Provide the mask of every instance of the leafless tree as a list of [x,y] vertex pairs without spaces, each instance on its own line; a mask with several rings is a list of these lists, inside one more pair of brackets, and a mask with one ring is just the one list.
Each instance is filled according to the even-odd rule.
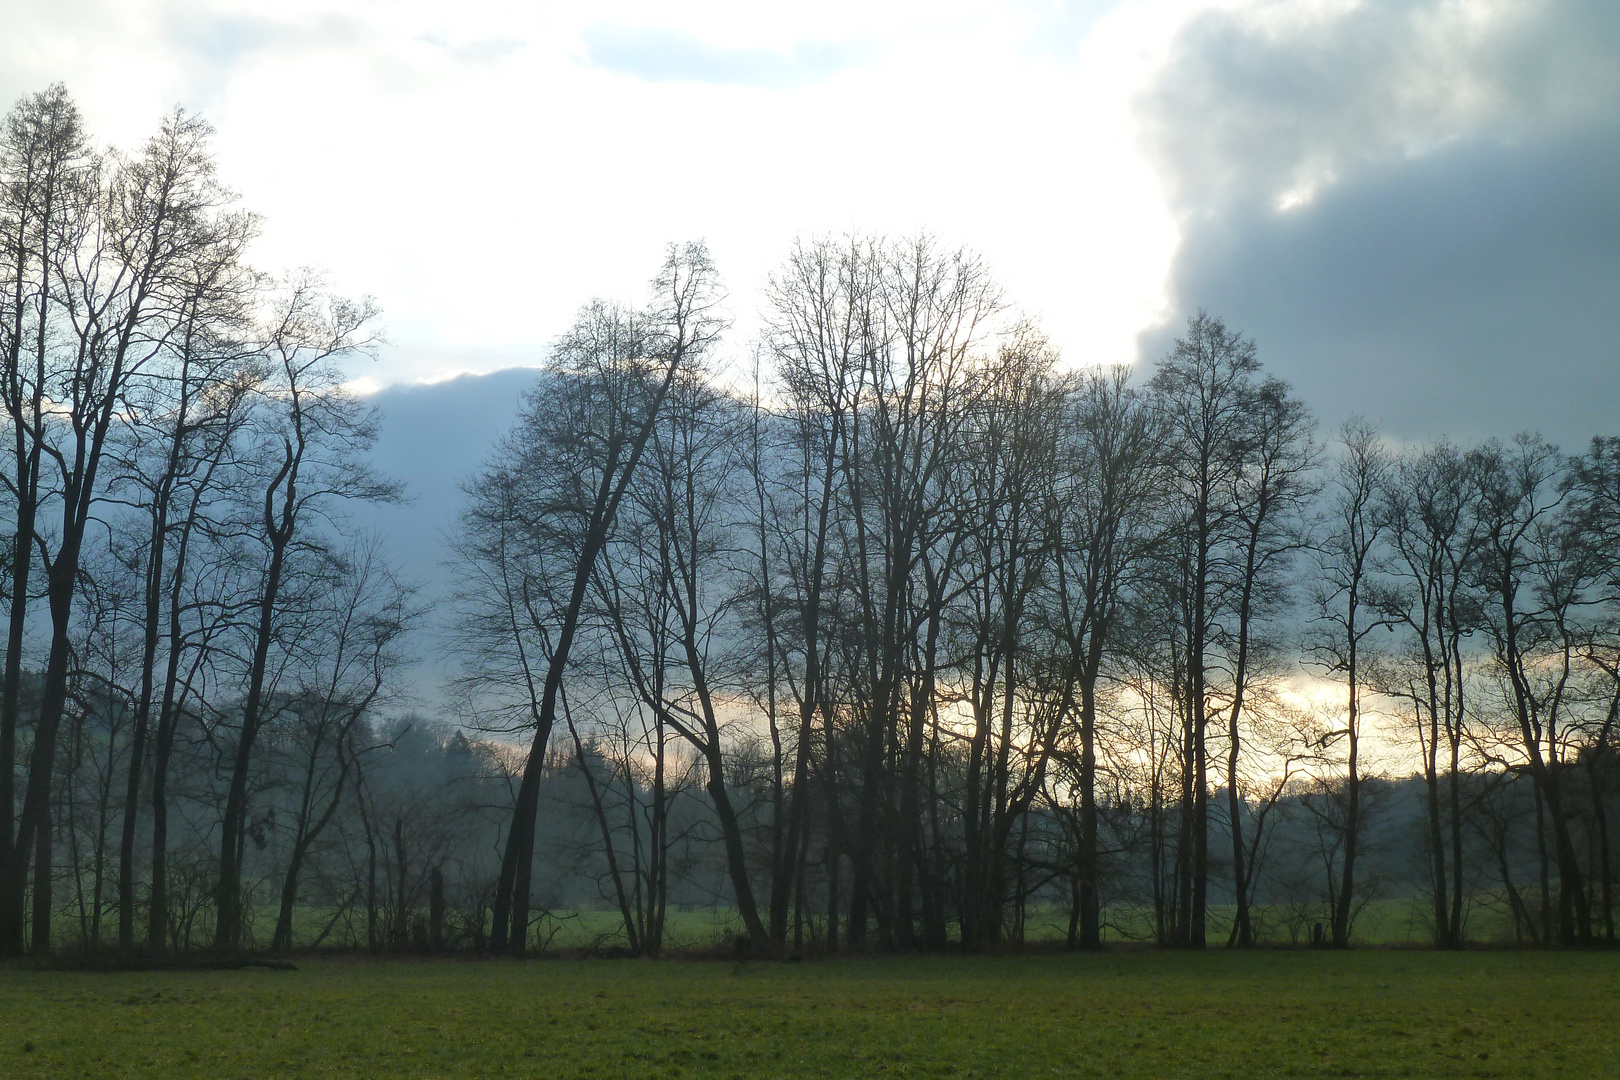
[[498,586],[516,638],[531,635],[524,651],[538,645],[538,660],[521,662],[533,676],[526,695],[532,738],[506,843],[495,899],[491,948],[522,953],[527,943],[530,886],[539,785],[570,653],[580,629],[593,569],[608,539],[673,381],[684,366],[712,344],[722,326],[715,314],[719,298],[713,267],[702,244],[673,248],[654,284],[655,303],[648,315],[630,314],[599,303],[589,308],[554,350],[551,373],[531,397],[501,460],[476,481],[469,525],[481,543],[504,544],[508,535],[520,535],[518,555],[550,563],[547,575],[516,579],[503,571]]
[[1177,495],[1170,527],[1184,536],[1168,565],[1179,619],[1177,651],[1185,658],[1181,682],[1185,719],[1177,942],[1196,949],[1205,945],[1209,867],[1209,724],[1213,709],[1226,712],[1226,783],[1232,840],[1237,943],[1249,943],[1242,817],[1237,781],[1245,696],[1259,671],[1264,646],[1259,635],[1267,609],[1277,605],[1288,560],[1301,543],[1292,518],[1309,492],[1304,482],[1313,458],[1310,415],[1279,380],[1261,378],[1255,345],[1217,318],[1201,312],[1189,319],[1187,332],[1158,367],[1151,384],[1167,430],[1167,449]]
[[1141,393],[1130,386],[1127,370],[1088,372],[1074,390],[1065,421],[1056,495],[1059,527],[1049,608],[1064,676],[1062,713],[1067,717],[1077,712],[1079,745],[1074,780],[1079,807],[1076,859],[1077,944],[1084,948],[1100,947],[1098,775],[1100,703],[1106,664],[1117,647],[1118,626],[1127,605],[1139,597],[1143,576],[1150,572],[1150,559],[1160,542],[1161,514],[1168,492],[1162,458],[1160,417]]
[[1483,627],[1491,644],[1495,665],[1507,686],[1506,703],[1518,737],[1517,750],[1546,814],[1537,816],[1550,827],[1558,882],[1556,902],[1544,892],[1546,910],[1556,903],[1559,941],[1570,943],[1591,940],[1590,910],[1571,824],[1574,815],[1566,772],[1582,648],[1589,635],[1582,615],[1601,564],[1562,516],[1563,495],[1557,487],[1562,461],[1555,448],[1531,436],[1521,436],[1511,444],[1489,443],[1475,454],[1483,540],[1477,569],[1483,603]]
[[415,616],[410,593],[386,567],[377,543],[351,550],[336,567],[339,575],[319,602],[319,618],[311,634],[315,664],[302,673],[288,709],[295,727],[294,745],[301,759],[294,774],[298,792],[294,809],[292,843],[280,891],[280,906],[271,949],[286,949],[292,945],[293,917],[299,894],[300,873],[312,849],[332,823],[347,794],[355,759],[368,749],[356,737],[384,693],[391,674],[402,664],[401,641]]
[[273,652],[281,641],[297,561],[302,554],[317,563],[331,559],[319,525],[346,500],[385,500],[398,497],[398,486],[375,475],[363,457],[377,433],[374,412],[345,390],[339,361],[370,346],[375,311],[369,303],[353,303],[327,295],[316,280],[307,276],[293,280],[275,305],[264,338],[265,365],[257,390],[259,422],[250,432],[259,446],[249,457],[256,467],[244,486],[251,492],[252,540],[256,549],[254,608],[246,636],[244,684],[239,722],[230,752],[229,781],[220,830],[220,864],[216,900],[215,949],[233,952],[243,944],[241,877],[253,751],[265,716]]
[[[169,116],[138,156],[94,158],[85,151],[65,92],[50,91],[25,103],[13,116],[18,141],[27,131],[37,136],[26,152],[18,147],[22,186],[49,202],[60,192],[61,213],[41,207],[18,213],[20,235],[28,234],[23,218],[34,217],[49,236],[38,246],[38,287],[32,290],[33,367],[25,376],[19,351],[10,377],[20,476],[32,492],[18,500],[33,521],[28,538],[44,573],[52,628],[26,786],[14,844],[0,868],[0,944],[14,951],[21,939],[23,868],[31,851],[35,859],[31,936],[34,948],[49,948],[52,904],[50,894],[50,777],[66,699],[73,613],[87,528],[108,484],[103,472],[110,446],[121,436],[128,391],[184,320],[178,318],[197,264],[217,263],[219,249],[240,246],[240,226],[223,208],[229,197],[214,182],[207,125],[180,111]],[[81,163],[69,173],[53,174],[50,162],[66,154]],[[38,515],[48,510],[56,519],[47,527]],[[46,168],[37,178],[27,168]]]
[[1375,631],[1388,629],[1394,599],[1381,594],[1376,570],[1380,539],[1385,524],[1379,502],[1393,465],[1380,443],[1377,430],[1365,421],[1350,420],[1340,430],[1342,450],[1331,479],[1316,561],[1320,574],[1312,594],[1318,610],[1317,627],[1308,644],[1312,659],[1329,673],[1345,679],[1346,703],[1343,727],[1324,732],[1320,738],[1323,749],[1342,740],[1345,747],[1342,834],[1337,872],[1338,887],[1332,909],[1332,943],[1338,948],[1348,947],[1356,886],[1355,867],[1361,836],[1361,791],[1364,778],[1361,761],[1363,668],[1367,640]]
[[28,852],[19,842],[15,792],[18,724],[29,606],[35,592],[36,534],[43,503],[51,496],[46,474],[48,413],[56,403],[51,378],[60,292],[57,274],[84,210],[80,192],[94,159],[77,109],[58,83],[47,90],[24,99],[6,115],[0,137],[0,229],[4,230],[3,269],[5,281],[3,318],[4,396],[10,456],[4,480],[11,503],[12,540],[7,553],[8,640],[0,697],[0,913],[0,954],[21,953],[24,943],[24,908]]
[[1384,498],[1398,600],[1395,614],[1405,631],[1403,647],[1379,682],[1380,691],[1402,699],[1411,708],[1423,763],[1427,802],[1427,838],[1436,945],[1455,948],[1463,943],[1464,892],[1462,775],[1465,719],[1470,703],[1466,641],[1481,621],[1481,603],[1473,588],[1474,567],[1483,543],[1483,531],[1476,514],[1470,457],[1447,443],[1404,456],[1397,464]]

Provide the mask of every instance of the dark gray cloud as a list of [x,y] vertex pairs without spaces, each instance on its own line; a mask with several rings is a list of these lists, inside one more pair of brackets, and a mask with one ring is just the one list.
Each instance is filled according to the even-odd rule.
[[[1182,313],[1204,306],[1256,338],[1268,367],[1292,381],[1330,425],[1355,412],[1380,420],[1400,439],[1473,438],[1534,428],[1572,448],[1594,433],[1620,432],[1620,124],[1620,5],[1579,1],[1524,5],[1496,23],[1455,21],[1470,5],[1388,0],[1287,31],[1230,18],[1205,18],[1188,29],[1160,88],[1144,102],[1160,162],[1182,217],[1184,237],[1172,277],[1173,302]],[[1176,326],[1144,337],[1145,356],[1161,355]]]
[[584,37],[591,66],[651,82],[677,81],[781,88],[817,82],[855,65],[862,59],[857,50],[833,42],[799,43],[787,49],[731,49],[714,46],[671,29],[598,25],[586,31]]
[[443,564],[449,555],[447,544],[466,501],[459,487],[489,459],[497,438],[511,429],[523,393],[536,382],[536,370],[517,368],[484,375],[470,375],[427,386],[390,386],[369,399],[381,410],[382,423],[371,461],[381,472],[405,483],[407,500],[398,504],[357,506],[352,511],[357,526],[387,538],[387,552],[406,578],[421,584],[429,615],[415,643],[421,659],[409,676],[417,695],[432,702],[447,678],[455,674],[446,615],[450,575]]

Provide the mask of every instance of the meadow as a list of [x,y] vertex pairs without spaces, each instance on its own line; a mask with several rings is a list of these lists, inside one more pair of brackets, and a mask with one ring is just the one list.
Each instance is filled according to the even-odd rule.
[[299,960],[299,969],[98,973],[0,967],[0,1076],[13,1080],[95,1077],[725,1078],[911,1076],[950,1077],[1592,1077],[1620,1075],[1620,953],[1444,952],[1389,950],[1266,950],[1185,955],[1154,951],[772,963],[719,961]]
[[[1432,943],[1431,914],[1428,898],[1390,898],[1367,902],[1358,910],[1353,926],[1353,943],[1359,946],[1425,946]],[[533,934],[537,950],[570,953],[625,945],[620,914],[609,910],[572,910],[547,913],[537,918]],[[666,946],[672,951],[713,949],[744,929],[740,918],[729,907],[698,907],[669,911],[666,927]],[[1258,905],[1251,909],[1257,940],[1264,944],[1293,946],[1310,943],[1312,924],[1329,918],[1324,904],[1298,906]],[[1120,902],[1103,908],[1103,942],[1112,945],[1141,945],[1153,942],[1152,910]],[[1475,897],[1465,907],[1468,940],[1489,945],[1516,945],[1511,921],[1501,906],[1488,897]],[[1062,943],[1066,938],[1069,915],[1067,907],[1038,903],[1027,908],[1022,941],[1037,947]],[[1230,927],[1232,906],[1216,904],[1209,909],[1209,941],[1224,944]],[[327,916],[322,911],[306,917],[303,925],[324,925]],[[812,937],[819,937],[821,920],[812,920]]]
[[[626,946],[620,913],[606,909],[575,909],[539,912],[533,922],[531,947],[535,952],[575,955]],[[1432,942],[1430,909],[1427,898],[1390,898],[1371,901],[1359,908],[1353,927],[1353,943],[1358,946],[1426,946]],[[665,948],[671,952],[715,950],[745,929],[735,910],[724,906],[670,907],[666,917]],[[1251,909],[1258,941],[1270,945],[1299,945],[1311,942],[1311,924],[1328,920],[1324,904],[1298,906],[1258,905]],[[1152,910],[1118,902],[1104,907],[1103,941],[1111,945],[1141,945],[1153,942]],[[1516,945],[1512,924],[1504,909],[1489,896],[1474,897],[1465,908],[1469,941],[1491,945]],[[1070,915],[1066,906],[1036,903],[1027,909],[1022,941],[1039,948],[1064,942]],[[297,947],[311,946],[333,922],[334,908],[300,907],[295,912],[293,941]],[[366,940],[362,913],[352,911],[324,941],[327,946],[356,948]],[[268,949],[275,912],[259,910],[248,921],[246,941],[249,948]],[[1210,906],[1210,942],[1224,944],[1230,926],[1231,906],[1218,904]],[[85,945],[81,927],[65,917],[58,922],[57,940],[78,948]],[[212,925],[202,917],[190,944],[199,947],[211,939]],[[808,931],[812,946],[819,940],[823,921],[812,918]],[[425,922],[425,911],[415,921]]]

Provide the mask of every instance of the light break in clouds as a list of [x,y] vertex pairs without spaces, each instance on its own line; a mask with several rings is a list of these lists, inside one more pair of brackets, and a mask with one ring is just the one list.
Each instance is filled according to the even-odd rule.
[[777,5],[291,3],[61,0],[30,4],[0,50],[0,93],[8,99],[63,79],[102,139],[135,143],[175,101],[205,113],[217,127],[223,175],[267,221],[257,260],[271,267],[317,262],[341,288],[378,296],[392,343],[374,374],[381,381],[413,380],[532,361],[591,295],[639,298],[668,241],[706,237],[733,293],[739,352],[753,320],[756,289],[800,235],[851,230],[902,232],[923,228],[983,252],[1014,296],[1077,358],[1128,360],[1140,328],[1160,317],[1175,235],[1155,177],[1137,150],[1129,103],[1151,72],[1181,5],[1036,2],[989,8],[933,2],[890,5],[837,2],[788,11]]
[[176,102],[212,119],[224,175],[267,220],[257,259],[269,268],[319,263],[341,288],[379,297],[392,343],[367,378],[389,384],[533,362],[591,295],[638,298],[667,241],[706,237],[731,288],[739,356],[755,323],[757,288],[799,234],[927,229],[984,253],[1013,297],[1077,363],[1158,356],[1187,312],[1205,306],[1256,337],[1265,363],[1293,381],[1330,424],[1353,411],[1384,419],[1398,437],[1469,436],[1537,426],[1566,441],[1616,426],[1606,415],[1620,395],[1620,138],[1620,4],[1602,0],[1027,0],[1002,4],[845,2],[802,5],[599,3],[13,0],[0,46],[0,98],[66,81],[100,138],[132,145]]

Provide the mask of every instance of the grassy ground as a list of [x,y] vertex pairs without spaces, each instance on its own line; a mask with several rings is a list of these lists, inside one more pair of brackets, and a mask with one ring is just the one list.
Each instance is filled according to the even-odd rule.
[[297,971],[89,974],[0,968],[0,1077],[16,1080],[83,1077],[747,1077],[831,1076],[1178,1077],[1411,1076],[1592,1077],[1620,1075],[1620,955],[1597,953],[1264,952],[1189,956],[1155,952],[734,965],[728,962],[555,961],[307,962]]
[[[1432,941],[1429,901],[1425,898],[1397,898],[1371,901],[1359,910],[1353,929],[1353,943],[1362,946],[1426,946]],[[616,910],[558,912],[540,920],[535,934],[555,950],[579,949],[601,944],[623,944],[622,921]],[[712,946],[721,941],[726,932],[741,933],[742,922],[730,908],[706,908],[669,912],[665,940],[670,949]],[[1311,923],[1329,919],[1325,910],[1298,911],[1280,906],[1258,906],[1253,913],[1260,941],[1276,944],[1308,944],[1311,938]],[[1113,943],[1145,943],[1153,938],[1152,910],[1114,904],[1104,911],[1104,940]],[[1026,914],[1025,940],[1032,943],[1056,943],[1066,939],[1069,909],[1054,905],[1033,905]],[[1470,941],[1511,944],[1511,925],[1502,912],[1484,903],[1471,903],[1466,914]],[[1214,904],[1210,912],[1209,939],[1223,944],[1229,929],[1232,907]]]
[[[1359,910],[1353,928],[1353,943],[1360,946],[1427,945],[1431,941],[1429,901],[1425,898],[1393,898],[1370,901]],[[538,913],[533,933],[536,951],[575,951],[626,944],[618,910],[583,909]],[[710,948],[722,942],[728,933],[741,933],[743,926],[735,911],[724,906],[668,910],[664,943],[669,950]],[[1312,922],[1328,920],[1325,909],[1261,905],[1253,909],[1254,926],[1261,942],[1276,944],[1304,944],[1310,942]],[[1104,909],[1103,940],[1112,943],[1145,943],[1153,938],[1152,910],[1117,903]],[[1466,923],[1469,941],[1513,944],[1511,922],[1500,908],[1482,899],[1468,904]],[[1066,938],[1069,912],[1065,906],[1039,903],[1028,908],[1023,938],[1030,943],[1061,942]],[[294,944],[309,945],[331,923],[334,909],[304,905],[294,910]],[[355,911],[324,940],[327,947],[353,946],[364,941],[363,912]],[[268,948],[276,912],[261,909],[250,922],[247,937],[252,948]],[[1210,906],[1210,941],[1224,943],[1232,914],[1230,905]],[[81,924],[64,916],[56,928],[56,941],[73,946],[85,941]],[[190,939],[195,946],[206,945],[213,933],[205,919]],[[114,926],[105,925],[103,935],[114,934]],[[425,909],[416,916],[425,921]]]

